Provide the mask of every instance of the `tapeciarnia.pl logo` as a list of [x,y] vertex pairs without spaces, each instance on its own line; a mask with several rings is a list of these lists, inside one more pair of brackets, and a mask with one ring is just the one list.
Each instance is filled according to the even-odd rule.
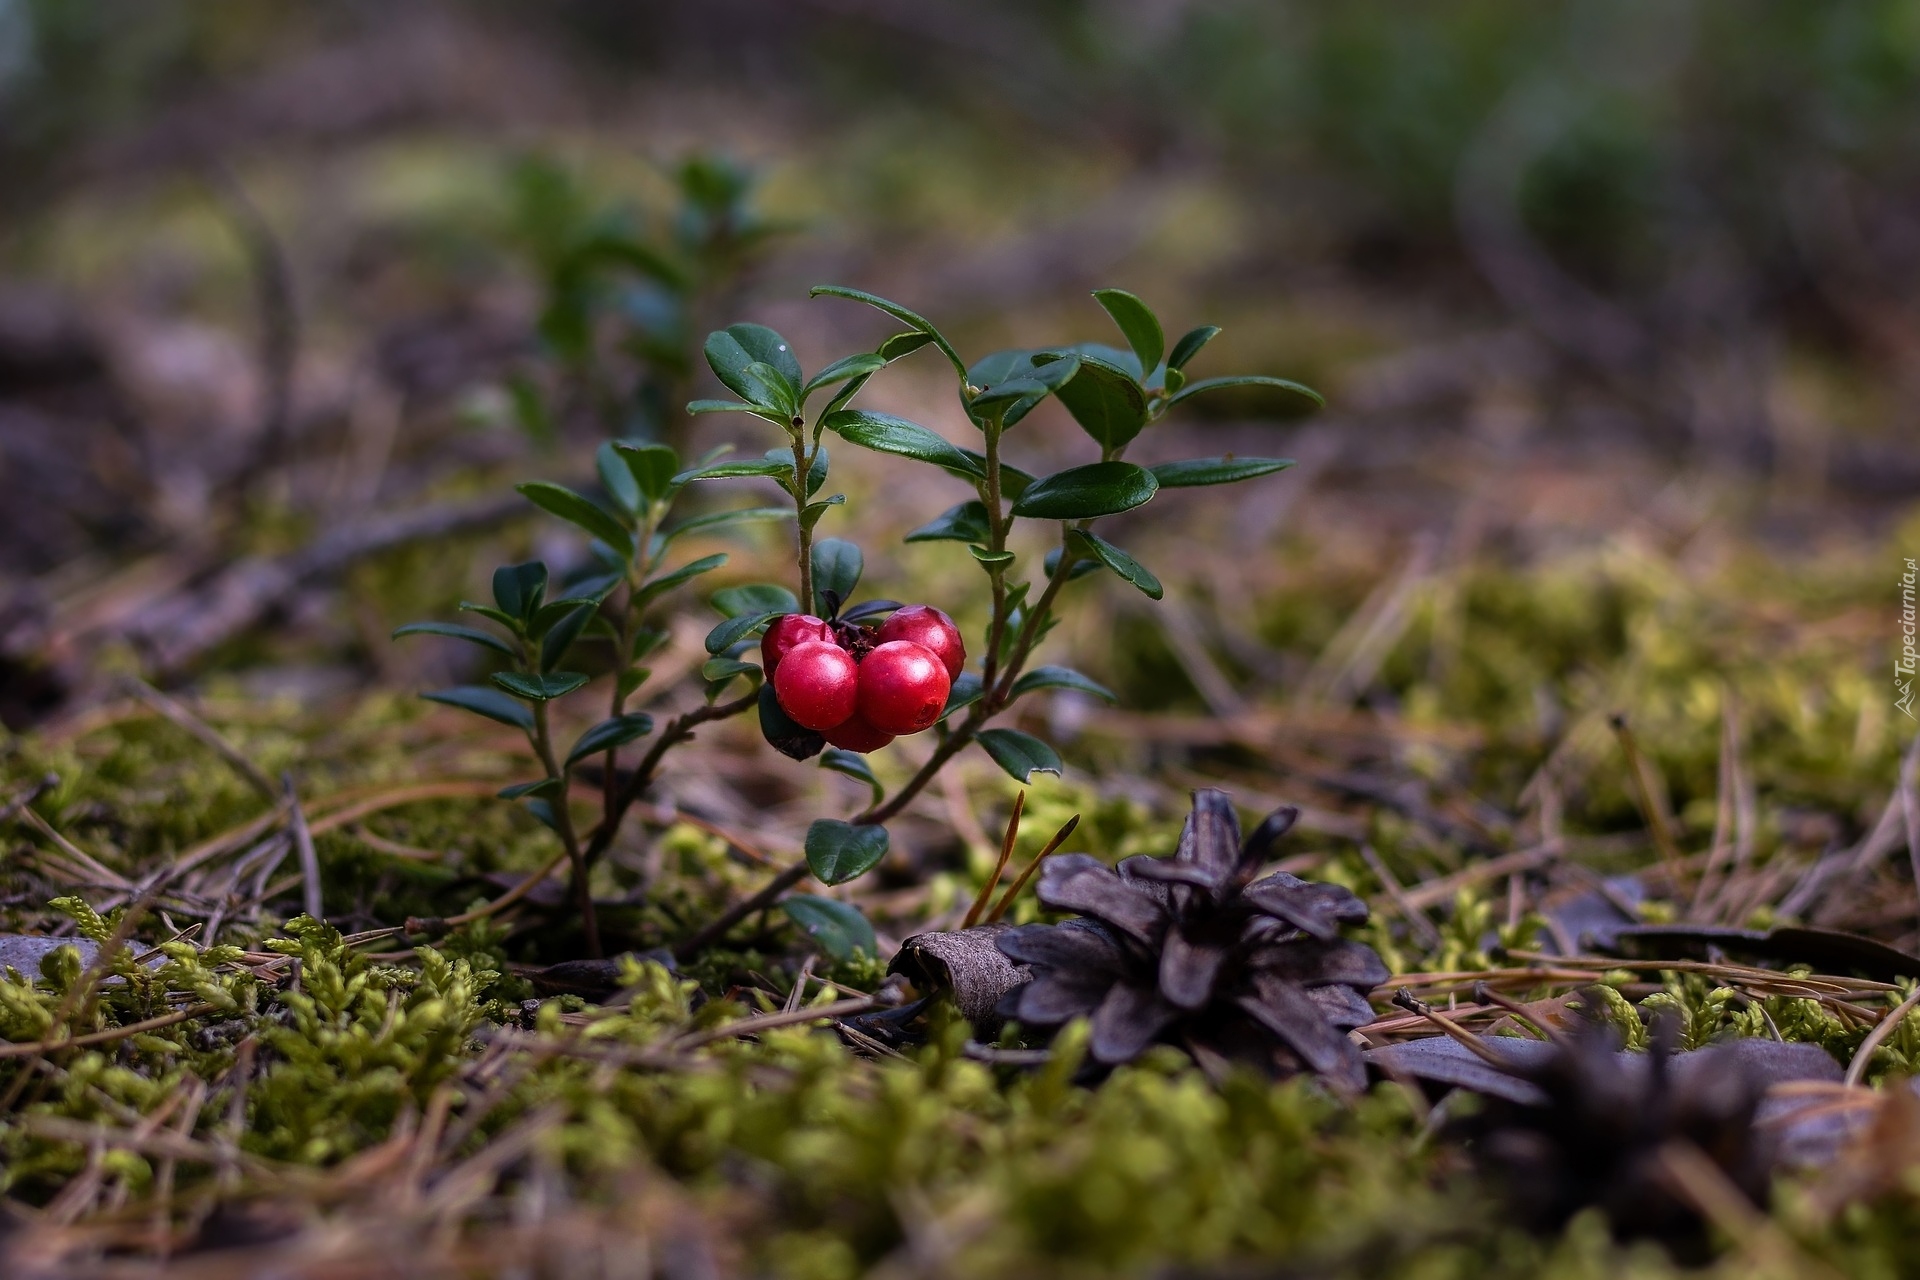
[[1915,558],[1905,558],[1905,572],[1901,578],[1901,607],[1900,612],[1901,646],[1895,665],[1896,706],[1912,719],[1916,718],[1914,680],[1920,657],[1916,652],[1916,581],[1917,575]]

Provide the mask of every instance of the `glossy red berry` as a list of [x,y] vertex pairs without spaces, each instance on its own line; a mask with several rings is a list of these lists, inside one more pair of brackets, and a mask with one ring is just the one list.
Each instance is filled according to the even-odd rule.
[[966,660],[966,651],[961,634],[951,618],[941,610],[925,605],[908,605],[894,612],[880,627],[877,638],[882,643],[898,640],[909,641],[921,645],[942,661],[950,681],[958,678]]
[[858,667],[851,655],[831,642],[809,641],[795,646],[782,658],[774,678],[775,695],[782,710],[803,728],[822,731],[844,722],[855,713]]
[[765,673],[771,679],[783,658],[799,644],[810,642],[835,642],[831,624],[815,616],[804,614],[787,614],[773,619],[762,638],[761,651]]
[[824,736],[829,744],[847,750],[863,754],[876,750],[892,742],[895,735],[881,731],[869,723],[857,711],[854,715],[842,723],[824,731]]
[[943,662],[933,652],[912,641],[896,640],[877,645],[858,666],[858,707],[860,715],[879,731],[896,734],[911,734],[927,729],[939,719],[952,685]]

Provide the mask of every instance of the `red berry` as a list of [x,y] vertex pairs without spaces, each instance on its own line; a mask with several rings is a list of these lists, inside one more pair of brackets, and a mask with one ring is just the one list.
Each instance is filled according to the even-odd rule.
[[869,723],[857,711],[854,715],[842,723],[823,732],[828,743],[836,747],[863,754],[876,750],[892,742],[895,735],[881,731]]
[[857,666],[852,656],[829,641],[807,641],[796,646],[785,655],[774,677],[775,697],[786,714],[803,727],[820,732],[844,722],[856,712]]
[[921,645],[941,660],[950,680],[957,679],[964,666],[966,653],[962,636],[950,617],[940,610],[926,605],[909,605],[894,612],[880,627],[877,638],[881,643],[903,639]]
[[814,641],[834,643],[834,634],[830,624],[815,616],[804,614],[787,614],[775,618],[768,626],[761,643],[761,651],[765,673],[769,678],[773,676],[781,660],[794,648],[800,644]]
[[950,679],[942,662],[934,653],[912,641],[898,640],[878,644],[858,666],[858,706],[860,715],[879,731],[896,734],[911,734],[927,729],[939,719],[950,691]]

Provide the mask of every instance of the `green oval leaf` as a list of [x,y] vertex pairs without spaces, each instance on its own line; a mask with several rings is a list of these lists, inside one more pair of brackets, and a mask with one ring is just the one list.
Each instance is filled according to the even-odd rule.
[[[863,570],[863,556],[858,545],[845,539],[827,538],[813,544],[811,555],[815,613],[824,618],[850,599],[861,578]],[[830,592],[836,598],[833,606],[826,603]]]
[[566,765],[571,766],[583,758],[609,750],[635,740],[651,732],[654,723],[652,717],[644,713],[628,713],[602,720],[584,732],[576,741],[565,760]]
[[636,516],[642,508],[646,499],[630,469],[612,441],[604,441],[597,447],[595,456],[596,470],[602,485],[625,514]]
[[968,456],[957,447],[926,427],[898,417],[864,410],[841,410],[822,419],[824,427],[852,443],[877,451],[928,462],[970,479],[979,480],[984,474]]
[[558,665],[590,620],[597,616],[598,604],[590,601],[577,605],[564,613],[544,630],[541,638],[540,667],[544,672]]
[[1318,406],[1325,406],[1324,398],[1311,388],[1300,383],[1280,378],[1257,375],[1239,375],[1203,379],[1189,384],[1168,399],[1168,407],[1175,406],[1204,392],[1238,387],[1256,386],[1278,389],[1305,397]]
[[824,737],[816,731],[808,730],[791,720],[779,706],[771,680],[762,683],[757,702],[758,717],[763,738],[777,751],[793,760],[804,760],[820,753],[825,745]]
[[1151,471],[1132,463],[1115,460],[1071,468],[1039,479],[1025,489],[1011,508],[1015,516],[1054,520],[1078,520],[1119,513],[1143,505],[1155,495],[1159,485]]
[[1023,783],[1030,783],[1033,773],[1050,773],[1059,777],[1063,767],[1059,757],[1052,747],[1035,737],[1013,729],[995,728],[980,731],[977,740],[998,765],[1013,778]]
[[884,788],[875,775],[865,757],[857,753],[837,748],[828,748],[821,757],[821,767],[838,772],[866,783],[871,788],[871,803],[877,807],[884,798]]
[[760,630],[772,619],[794,610],[788,608],[779,610],[764,610],[755,613],[738,615],[722,622],[710,631],[705,641],[706,652],[717,655],[723,653],[735,644]]
[[639,488],[650,502],[659,502],[670,496],[677,488],[674,478],[681,469],[679,457],[672,448],[663,444],[616,441],[613,448],[625,462]]
[[784,462],[774,459],[740,459],[681,471],[672,477],[672,482],[676,487],[688,483],[708,479],[752,477],[791,478],[793,469],[790,453]]
[[495,689],[479,686],[460,686],[421,694],[424,699],[466,710],[501,723],[525,730],[533,729],[534,720],[530,709],[520,702]]
[[868,375],[884,367],[889,361],[884,355],[877,353],[858,353],[834,362],[819,372],[802,387],[801,398],[802,402],[823,387],[852,378]]
[[726,553],[718,553],[698,559],[667,573],[649,580],[643,585],[637,603],[642,606],[666,592],[696,577],[726,564],[729,558]]
[[576,672],[557,672],[535,675],[517,672],[494,673],[491,678],[496,685],[517,697],[537,701],[550,701],[582,687],[589,682],[590,676]]
[[981,676],[977,673],[964,671],[951,682],[949,697],[940,715],[943,720],[959,710],[977,701],[984,695],[985,689]]
[[810,824],[805,841],[806,858],[813,876],[824,884],[837,885],[855,878],[879,863],[888,851],[889,839],[886,828],[873,824],[854,825],[840,820],[820,819]]
[[1192,487],[1233,483],[1278,472],[1295,465],[1292,459],[1224,456],[1220,457],[1185,460],[1157,465],[1151,469],[1161,488]]
[[[967,368],[950,342],[924,317],[898,304],[867,292],[842,286],[825,285],[812,287],[809,292],[810,297],[826,295],[862,302],[884,312],[905,323],[939,347],[962,378],[966,376]],[[898,342],[896,337],[882,347]]]
[[630,559],[634,551],[634,536],[616,517],[584,496],[562,486],[541,481],[518,484],[516,490],[540,508],[580,528],[612,549],[624,559]]
[[781,910],[820,945],[821,949],[835,961],[849,961],[857,952],[878,955],[877,938],[871,925],[856,907],[845,902],[809,895],[793,895],[781,900]]
[[1139,360],[1143,370],[1150,372],[1158,366],[1165,349],[1164,333],[1156,316],[1137,296],[1120,289],[1109,288],[1094,291],[1092,295],[1114,320]]
[[1150,598],[1156,600],[1163,599],[1164,588],[1156,577],[1129,554],[1094,534],[1080,529],[1072,535],[1079,549],[1110,569]]
[[1219,326],[1203,325],[1190,330],[1177,341],[1167,361],[1170,370],[1181,370],[1216,336],[1222,331]]
[[458,639],[483,646],[510,657],[515,653],[510,644],[489,633],[473,628],[450,623],[427,621],[402,625],[391,634],[396,639],[411,635],[426,634]]
[[1043,688],[1064,688],[1079,691],[1112,703],[1118,700],[1110,690],[1082,674],[1064,666],[1047,665],[1030,670],[1019,677],[1010,690],[1015,698]]
[[[796,400],[803,379],[800,367],[785,339],[772,329],[757,324],[739,323],[709,334],[704,347],[707,362],[721,382],[744,399],[766,407],[783,406]],[[771,370],[771,376],[756,375],[750,371],[756,363]]]
[[1147,398],[1135,375],[1125,364],[1083,348],[1046,354],[1062,360],[1078,356],[1078,367],[1073,377],[1058,388],[1056,396],[1083,430],[1106,449],[1118,449],[1134,439],[1148,422]]
[[496,569],[492,578],[492,588],[496,603],[501,612],[523,622],[538,608],[544,593],[548,575],[546,566],[539,560],[516,565],[502,566]]
[[980,500],[971,500],[951,507],[936,519],[909,532],[904,539],[908,543],[946,540],[982,543],[989,541],[991,536],[986,508]]

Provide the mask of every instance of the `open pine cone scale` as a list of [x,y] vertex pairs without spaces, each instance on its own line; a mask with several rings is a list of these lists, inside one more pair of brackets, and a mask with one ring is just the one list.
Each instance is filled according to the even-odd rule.
[[1344,1090],[1365,1085],[1361,1059],[1345,1033],[1374,1016],[1364,995],[1389,975],[1372,949],[1338,937],[1338,927],[1366,920],[1366,906],[1347,889],[1280,874],[1252,879],[1297,818],[1296,808],[1278,809],[1245,840],[1225,792],[1199,790],[1173,857],[1130,857],[1114,869],[1085,854],[1056,855],[1042,869],[1037,896],[1050,909],[1080,912],[1080,920],[1010,929],[997,940],[1005,955],[1031,967],[1032,979],[1002,1000],[1001,1012],[1031,1026],[1052,1028],[1080,1015],[1091,1018],[1089,1055],[1103,1066],[1127,1062],[1158,1041],[1181,1044],[1203,1061],[1246,1060],[1278,1076],[1311,1069]]

